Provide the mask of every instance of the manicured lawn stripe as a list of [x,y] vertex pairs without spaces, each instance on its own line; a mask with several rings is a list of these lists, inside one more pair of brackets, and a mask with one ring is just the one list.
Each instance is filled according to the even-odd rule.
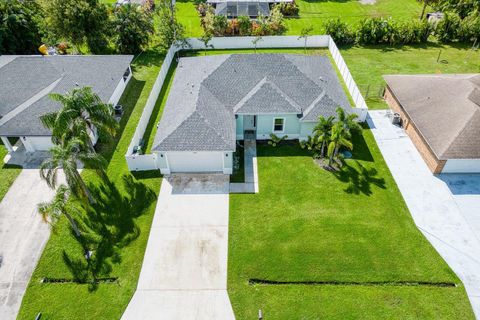
[[15,180],[20,173],[22,169],[21,167],[12,165],[8,165],[3,162],[4,157],[6,156],[8,152],[0,139],[0,162],[1,160],[0,167],[0,202],[8,191],[11,185]]

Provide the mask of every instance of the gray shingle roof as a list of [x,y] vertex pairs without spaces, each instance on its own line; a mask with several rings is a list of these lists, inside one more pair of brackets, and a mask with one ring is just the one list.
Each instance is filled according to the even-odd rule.
[[[280,54],[236,54],[232,55],[216,55],[200,57],[181,58],[172,85],[153,145],[153,151],[193,151],[216,150],[235,150],[235,114],[279,114],[291,113],[304,115],[300,121],[317,121],[320,115],[334,115],[336,107],[339,106],[350,112],[350,105],[328,57],[322,56],[288,55]],[[205,135],[212,132],[211,136]]]
[[384,77],[389,87],[417,129],[435,154],[439,160],[456,159],[480,159],[480,101],[476,101],[476,90],[480,90],[480,75],[463,74],[455,75],[389,75]]
[[[59,81],[50,92],[63,94],[76,87],[90,86],[105,103],[109,100],[127,68],[134,57],[130,55],[82,56],[65,55],[67,56],[19,56],[8,63],[0,67],[0,113],[4,116],[11,112],[15,113],[17,107],[36,95],[56,81]],[[40,115],[60,109],[60,105],[50,99],[48,95],[44,95],[0,126],[0,135],[11,136],[50,135],[50,131],[43,127],[39,119]]]

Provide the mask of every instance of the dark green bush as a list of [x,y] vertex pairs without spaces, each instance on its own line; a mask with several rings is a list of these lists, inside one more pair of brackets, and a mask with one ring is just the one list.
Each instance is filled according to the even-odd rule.
[[287,3],[286,2],[280,3],[275,5],[275,7],[278,7],[281,13],[285,16],[298,16],[299,12],[299,8],[295,2],[294,0],[293,2]]
[[443,19],[438,22],[434,33],[437,38],[440,42],[446,43],[454,41],[458,39],[459,32],[461,23],[459,16],[455,14],[445,14]]
[[352,31],[347,23],[340,21],[340,18],[335,20],[328,20],[325,25],[326,34],[330,35],[336,43],[340,45],[351,44],[355,42],[354,32]]

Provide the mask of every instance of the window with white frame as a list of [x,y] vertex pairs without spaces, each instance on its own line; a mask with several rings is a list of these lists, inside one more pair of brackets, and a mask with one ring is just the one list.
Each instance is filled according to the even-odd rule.
[[273,123],[273,132],[278,133],[282,133],[284,132],[285,118],[274,118]]

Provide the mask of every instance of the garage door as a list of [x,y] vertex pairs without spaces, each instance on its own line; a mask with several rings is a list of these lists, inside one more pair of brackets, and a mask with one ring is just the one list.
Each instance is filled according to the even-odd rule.
[[223,152],[177,152],[173,153],[169,152],[167,155],[170,168],[171,172],[216,172],[223,171]]

